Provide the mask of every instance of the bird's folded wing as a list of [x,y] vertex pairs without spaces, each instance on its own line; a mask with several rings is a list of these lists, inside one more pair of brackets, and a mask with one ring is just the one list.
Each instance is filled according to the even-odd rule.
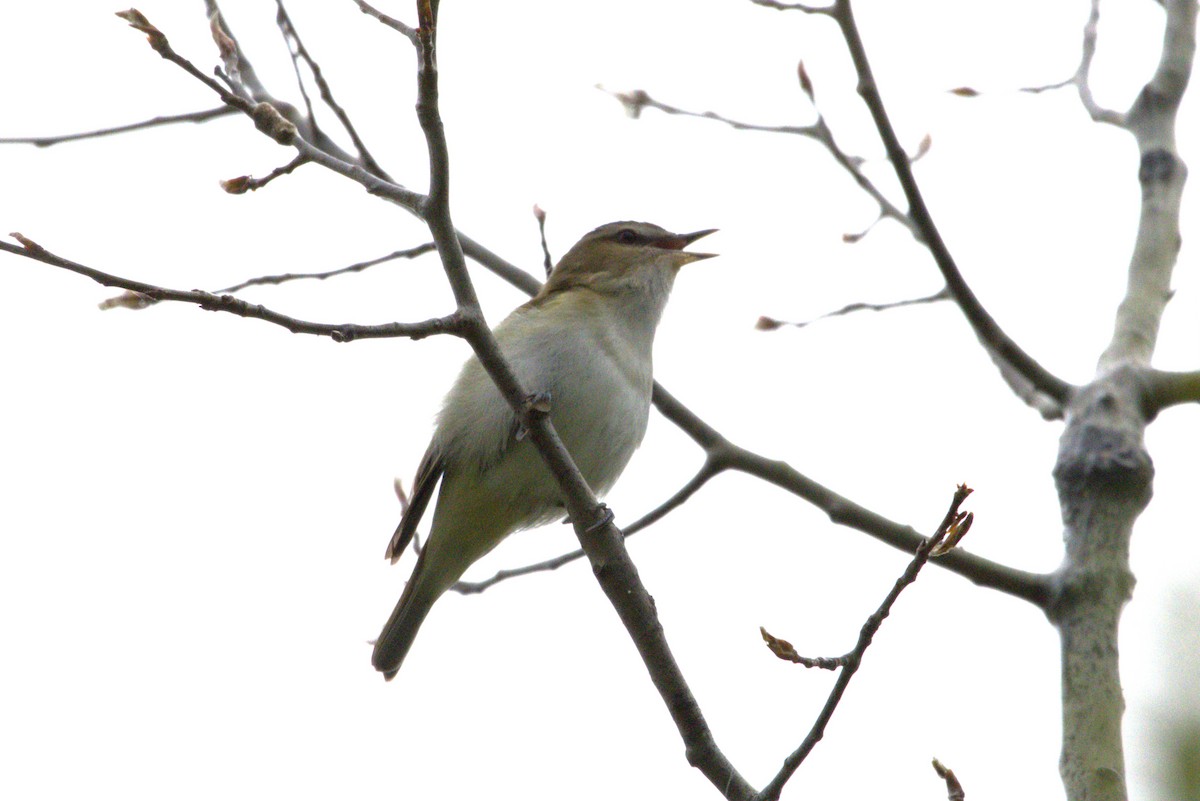
[[444,462],[442,456],[431,442],[418,468],[413,490],[409,503],[403,514],[400,522],[388,545],[385,555],[393,564],[397,561],[412,539],[422,516],[444,471]]

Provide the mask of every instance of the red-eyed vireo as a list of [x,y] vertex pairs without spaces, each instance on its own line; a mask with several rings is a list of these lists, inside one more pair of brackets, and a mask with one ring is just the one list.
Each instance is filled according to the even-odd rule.
[[[648,222],[614,222],[591,231],[564,255],[541,290],[494,329],[495,338],[525,391],[549,396],[551,421],[589,486],[600,496],[611,488],[642,440],[647,427],[652,389],[652,348],[655,332],[677,273],[683,265],[715,255],[682,251],[684,247],[716,229],[676,235]],[[440,479],[442,484],[430,533],[401,597],[374,646],[373,665],[390,680],[398,671],[432,605],[469,567],[512,532],[563,518],[565,514],[559,487],[477,358],[468,359],[445,399],[432,440],[419,467],[410,503],[386,551],[393,563],[407,547]]]

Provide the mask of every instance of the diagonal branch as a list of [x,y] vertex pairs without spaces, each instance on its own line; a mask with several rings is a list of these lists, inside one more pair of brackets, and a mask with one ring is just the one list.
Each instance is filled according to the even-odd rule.
[[283,0],[277,0],[277,23],[289,48],[298,84],[314,127],[316,122],[311,103],[300,74],[299,61],[303,61],[309,69],[318,88],[321,99],[333,113],[351,140],[364,167],[377,175],[386,176],[387,174],[371,154],[345,109],[336,100],[320,66],[305,47],[284,5]]
[[[702,427],[706,460],[700,471],[669,499],[627,528],[625,536],[630,536],[660,519],[701,488],[712,478],[727,470],[737,471],[775,485],[823,511],[833,523],[861,532],[901,551],[915,553],[924,539],[916,530],[872,511],[812,479],[785,462],[766,458],[729,442],[656,385],[655,406],[669,420],[686,431],[697,426]],[[956,548],[938,561],[937,565],[982,587],[995,590],[1030,603],[1045,611],[1051,600],[1051,576],[1017,569]],[[503,570],[480,582],[462,583],[454,588],[465,595],[480,592],[509,578],[557,569],[581,557],[582,551],[572,551],[545,561]]]
[[521,422],[562,490],[568,514],[600,585],[625,626],[686,745],[689,763],[698,768],[729,799],[747,799],[754,791],[717,746],[700,709],[668,645],[654,603],[641,581],[608,509],[600,505],[556,433],[547,414],[531,404],[482,318],[450,216],[448,150],[438,106],[438,74],[436,64],[436,0],[418,0],[420,56],[419,60],[417,114],[429,148],[430,190],[423,211],[466,325],[465,335],[483,366]]
[[[1007,336],[970,290],[941,239],[912,176],[911,164],[915,159],[903,151],[886,116],[847,1],[838,2],[828,8],[751,0],[766,7],[832,16],[841,26],[859,75],[860,91],[872,114],[909,203],[908,213],[899,209],[862,172],[860,159],[853,158],[841,150],[819,111],[817,121],[808,126],[769,126],[743,122],[712,112],[695,112],[662,103],[641,90],[623,93],[610,92],[624,107],[630,116],[636,117],[648,107],[670,114],[718,121],[735,129],[799,135],[820,142],[836,161],[879,206],[881,218],[892,218],[904,225],[917,240],[929,248],[947,284],[947,288],[1015,394],[1049,420],[1059,417],[1072,387],[1047,371]],[[812,99],[812,85],[801,63],[799,71],[801,88]],[[856,241],[862,234],[846,235],[847,241]]]
[[1074,391],[1072,385],[1049,372],[1007,335],[981,303],[967,284],[942,238],[914,178],[909,158],[901,146],[882,101],[848,0],[837,0],[832,9],[832,14],[844,37],[859,79],[858,90],[872,117],[909,205],[909,211],[958,305],[977,335],[987,348],[1015,370],[1019,377],[1061,411]]
[[[716,460],[727,469],[736,469],[774,484],[802,498],[826,513],[834,523],[854,528],[900,550],[914,553],[922,538],[912,527],[893,522],[810,479],[782,461],[772,460],[728,442],[719,432],[701,419],[656,382],[653,402],[661,414],[691,437],[696,444],[705,450],[710,460]],[[1049,601],[1049,577],[1013,568],[957,550],[936,562],[939,566],[958,574],[979,585],[1004,592],[1044,608]]]
[[862,626],[854,649],[840,660],[842,664],[838,677],[814,723],[798,748],[787,757],[776,775],[755,798],[755,801],[777,801],[784,786],[822,738],[826,728],[876,634],[902,592],[914,582],[930,557],[936,555],[938,546],[956,533],[961,537],[969,523],[969,515],[958,510],[972,490],[964,485],[960,485],[940,526],[932,537],[922,539],[904,573],[898,578],[880,606]]
[[408,38],[415,47],[417,44],[417,35],[415,29],[404,23],[382,12],[363,0],[353,0],[358,6],[361,12],[373,17],[381,23],[397,31]]

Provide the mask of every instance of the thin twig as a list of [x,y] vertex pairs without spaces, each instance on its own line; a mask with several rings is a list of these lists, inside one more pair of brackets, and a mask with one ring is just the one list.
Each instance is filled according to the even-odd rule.
[[285,328],[293,333],[327,336],[339,343],[372,338],[404,338],[419,339],[436,334],[463,335],[464,325],[459,315],[453,314],[416,323],[390,323],[378,325],[327,324],[301,320],[246,301],[229,294],[217,294],[196,290],[187,291],[171,289],[120,277],[77,263],[52,253],[23,235],[12,233],[23,247],[0,241],[0,250],[31,259],[83,275],[105,286],[122,288],[155,301],[167,300],[196,305],[205,310],[224,312],[243,317],[262,320]]
[[786,326],[800,328],[806,327],[821,320],[842,316],[862,311],[872,311],[876,312],[911,306],[928,304],[951,299],[948,288],[944,287],[934,293],[926,296],[885,303],[877,303],[855,302],[807,321],[784,321],[764,316],[759,318],[755,326],[758,330],[771,331]]
[[308,67],[318,88],[321,99],[334,114],[351,140],[364,167],[379,176],[386,178],[387,174],[375,159],[362,139],[345,109],[335,100],[332,90],[319,65],[305,47],[296,28],[287,12],[282,0],[277,0],[277,23],[289,48],[298,83],[314,126],[316,125],[315,116],[300,74],[298,62],[302,59]]
[[247,175],[221,181],[221,187],[230,194],[243,194],[249,191],[256,191],[282,176],[290,174],[296,169],[309,161],[306,157],[301,155],[295,157],[292,161],[282,167],[278,167],[262,178],[257,178]]
[[[306,158],[361,184],[370,193],[392,202],[423,219],[426,197],[392,181],[389,177],[371,172],[331,142],[311,143],[298,134],[305,123],[294,109],[284,104],[276,105],[267,101],[255,103],[233,93],[201,72],[186,59],[174,52],[165,36],[139,13],[122,12],[118,15],[136,29],[146,33],[150,46],[165,59],[175,64],[210,88],[228,105],[251,117],[260,131],[283,143],[292,145]],[[530,294],[536,293],[541,283],[533,276],[502,258],[468,236],[456,231],[458,239],[465,254],[514,286]],[[290,122],[294,128],[289,134],[285,122]],[[219,12],[213,0],[207,0],[212,8]],[[269,95],[260,87],[263,96]]]
[[405,36],[411,41],[413,45],[417,45],[417,35],[415,29],[396,19],[378,10],[363,0],[354,0],[361,12],[373,17],[383,24],[399,32]]
[[787,641],[770,634],[766,629],[760,626],[760,634],[770,650],[779,658],[809,668],[828,670],[837,670],[847,665],[852,655],[848,654],[837,657],[806,657],[799,654],[791,643]]
[[825,704],[799,747],[785,759],[778,773],[756,797],[755,801],[776,801],[785,785],[823,736],[826,727],[853,677],[861,665],[862,660],[874,637],[904,589],[914,582],[936,546],[951,533],[963,516],[959,509],[972,490],[961,484],[957,489],[944,519],[934,535],[921,543],[903,574],[897,580],[877,610],[870,615],[862,627],[855,648],[843,658],[844,664]]
[[[397,251],[383,256],[329,271],[309,273],[289,273],[254,277],[224,288],[212,290],[212,294],[231,294],[252,286],[265,285],[280,285],[288,282],[302,280],[323,280],[341,275],[360,272],[377,265],[401,258],[412,259],[435,249],[432,243],[425,243],[416,247]],[[100,309],[121,308],[137,309],[146,308],[159,302],[146,296],[133,293],[128,293],[103,301],[100,305]]]
[[1077,72],[1072,81],[1076,87],[1081,103],[1094,121],[1122,127],[1126,126],[1126,115],[1119,112],[1102,107],[1095,101],[1091,87],[1090,73],[1096,50],[1100,12],[1100,0],[1091,0],[1089,16],[1084,28],[1081,60]]
[[[622,530],[624,538],[628,539],[664,517],[689,499],[712,478],[723,471],[711,458],[702,467],[687,483],[661,504]],[[489,578],[477,582],[459,581],[450,589],[464,595],[479,594],[506,580],[541,572],[550,572],[585,557],[583,549],[577,549],[546,560],[519,567],[499,570]]]
[[[888,199],[863,172],[864,158],[848,155],[839,145],[818,109],[816,122],[810,125],[796,126],[775,126],[744,122],[711,111],[697,112],[673,106],[655,99],[644,91],[616,92],[597,87],[619,101],[629,116],[636,118],[648,107],[667,114],[715,121],[738,130],[801,136],[820,143],[863,191],[867,193],[879,206],[879,216],[893,219],[906,227],[914,237],[921,241],[921,232],[912,219]],[[811,100],[812,96],[806,83],[807,77],[802,64],[800,71],[802,88]]]
[[60,143],[77,141],[126,133],[134,131],[180,123],[200,123],[236,113],[236,109],[226,106],[180,114],[159,116],[138,122],[84,132],[38,137],[22,137],[0,138],[0,145],[11,144],[29,144],[39,147],[49,147]]
[[215,291],[219,293],[231,293],[254,285],[277,285],[296,280],[324,280],[329,278],[347,274],[361,272],[371,267],[399,259],[412,259],[435,250],[433,243],[429,242],[415,247],[396,251],[386,255],[332,270],[312,273],[292,273],[264,276],[248,279],[240,283]]
[[1090,73],[1096,50],[1100,12],[1100,0],[1091,0],[1088,20],[1084,26],[1080,61],[1074,74],[1068,78],[1054,83],[1020,88],[1022,92],[1034,94],[1070,87],[1074,87],[1085,110],[1094,121],[1113,125],[1119,127],[1126,127],[1127,120],[1125,114],[1100,106],[1095,99],[1091,88]]
[[774,0],[750,0],[753,4],[768,8],[784,11],[799,11],[810,14],[818,14],[829,15],[831,6],[817,6],[801,3],[785,3]]

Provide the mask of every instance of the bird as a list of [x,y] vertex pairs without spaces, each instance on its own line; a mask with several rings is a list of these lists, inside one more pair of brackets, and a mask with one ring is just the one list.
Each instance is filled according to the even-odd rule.
[[[647,428],[653,384],[652,351],[654,336],[680,267],[716,255],[683,250],[716,228],[678,235],[651,223],[623,221],[604,224],[587,234],[565,253],[535,296],[517,308],[492,331],[524,391],[549,402],[550,420],[589,486],[600,497],[612,487],[642,441]],[[512,533],[566,517],[559,486],[477,357],[468,358],[442,404],[432,439],[418,467],[412,494],[385,552],[394,564],[408,546],[440,480],[441,485],[430,531],[396,607],[373,645],[372,663],[389,681],[397,674],[433,604],[477,561]]]

